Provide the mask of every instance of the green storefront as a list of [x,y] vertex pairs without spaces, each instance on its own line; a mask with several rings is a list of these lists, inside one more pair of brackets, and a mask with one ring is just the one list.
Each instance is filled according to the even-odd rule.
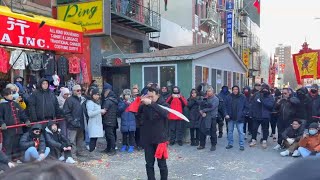
[[230,87],[234,85],[238,85],[242,87],[246,85],[246,74],[247,70],[242,61],[228,44],[219,44],[211,45],[206,44],[202,45],[179,47],[148,53],[135,54],[132,58],[127,59],[126,63],[130,64],[130,82],[131,86],[137,83],[139,87],[143,87],[150,82],[157,83],[162,87],[165,86],[170,87],[175,86],[179,86],[183,95],[188,97],[191,89],[204,82],[213,85],[214,88],[220,90],[223,85],[227,85]]

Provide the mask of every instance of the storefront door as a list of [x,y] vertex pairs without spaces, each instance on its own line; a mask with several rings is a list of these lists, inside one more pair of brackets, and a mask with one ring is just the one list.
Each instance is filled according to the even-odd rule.
[[102,69],[103,71],[103,77],[105,81],[113,86],[113,90],[118,96],[121,95],[122,91],[125,89],[130,89],[130,67],[128,66],[124,66],[126,67],[107,67]]

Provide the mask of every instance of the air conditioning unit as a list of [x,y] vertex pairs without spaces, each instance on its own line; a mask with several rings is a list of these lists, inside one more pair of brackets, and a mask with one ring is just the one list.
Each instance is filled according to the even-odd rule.
[[154,47],[150,47],[149,50],[149,52],[154,52],[158,50],[158,49]]

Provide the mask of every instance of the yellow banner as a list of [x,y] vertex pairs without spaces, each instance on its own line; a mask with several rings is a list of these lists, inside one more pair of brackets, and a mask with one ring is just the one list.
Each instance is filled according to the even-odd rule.
[[104,11],[103,2],[104,1],[100,0],[97,1],[80,3],[63,5],[57,7],[57,17],[60,21],[61,20],[74,23],[82,26],[85,30],[85,34],[100,34],[104,32]]
[[249,62],[250,50],[248,49],[244,49],[243,52],[242,58],[243,62],[248,69],[249,66]]
[[310,53],[306,53],[296,56],[296,62],[298,67],[299,73],[301,78],[317,78],[317,68],[318,56],[318,52],[312,52]]

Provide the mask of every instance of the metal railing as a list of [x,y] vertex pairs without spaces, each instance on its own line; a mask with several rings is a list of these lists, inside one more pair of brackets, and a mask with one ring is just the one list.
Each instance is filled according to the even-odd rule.
[[249,32],[249,30],[247,26],[244,22],[241,22],[240,24],[239,33],[240,33],[245,36],[248,36]]
[[258,38],[259,37],[251,33],[250,35],[249,42],[249,47],[252,49],[256,49],[256,50],[260,49],[260,39]]
[[212,9],[213,8],[209,8],[208,7],[207,12],[204,18],[200,19],[203,21],[207,21],[210,20],[214,22],[216,24],[220,24],[220,18],[221,20],[220,15],[220,14]]
[[111,12],[118,15],[123,16],[124,16],[129,19],[136,21],[144,25],[151,27],[160,31],[161,27],[161,17],[159,13],[151,10],[148,8],[143,6],[143,5],[127,0],[111,0]]

